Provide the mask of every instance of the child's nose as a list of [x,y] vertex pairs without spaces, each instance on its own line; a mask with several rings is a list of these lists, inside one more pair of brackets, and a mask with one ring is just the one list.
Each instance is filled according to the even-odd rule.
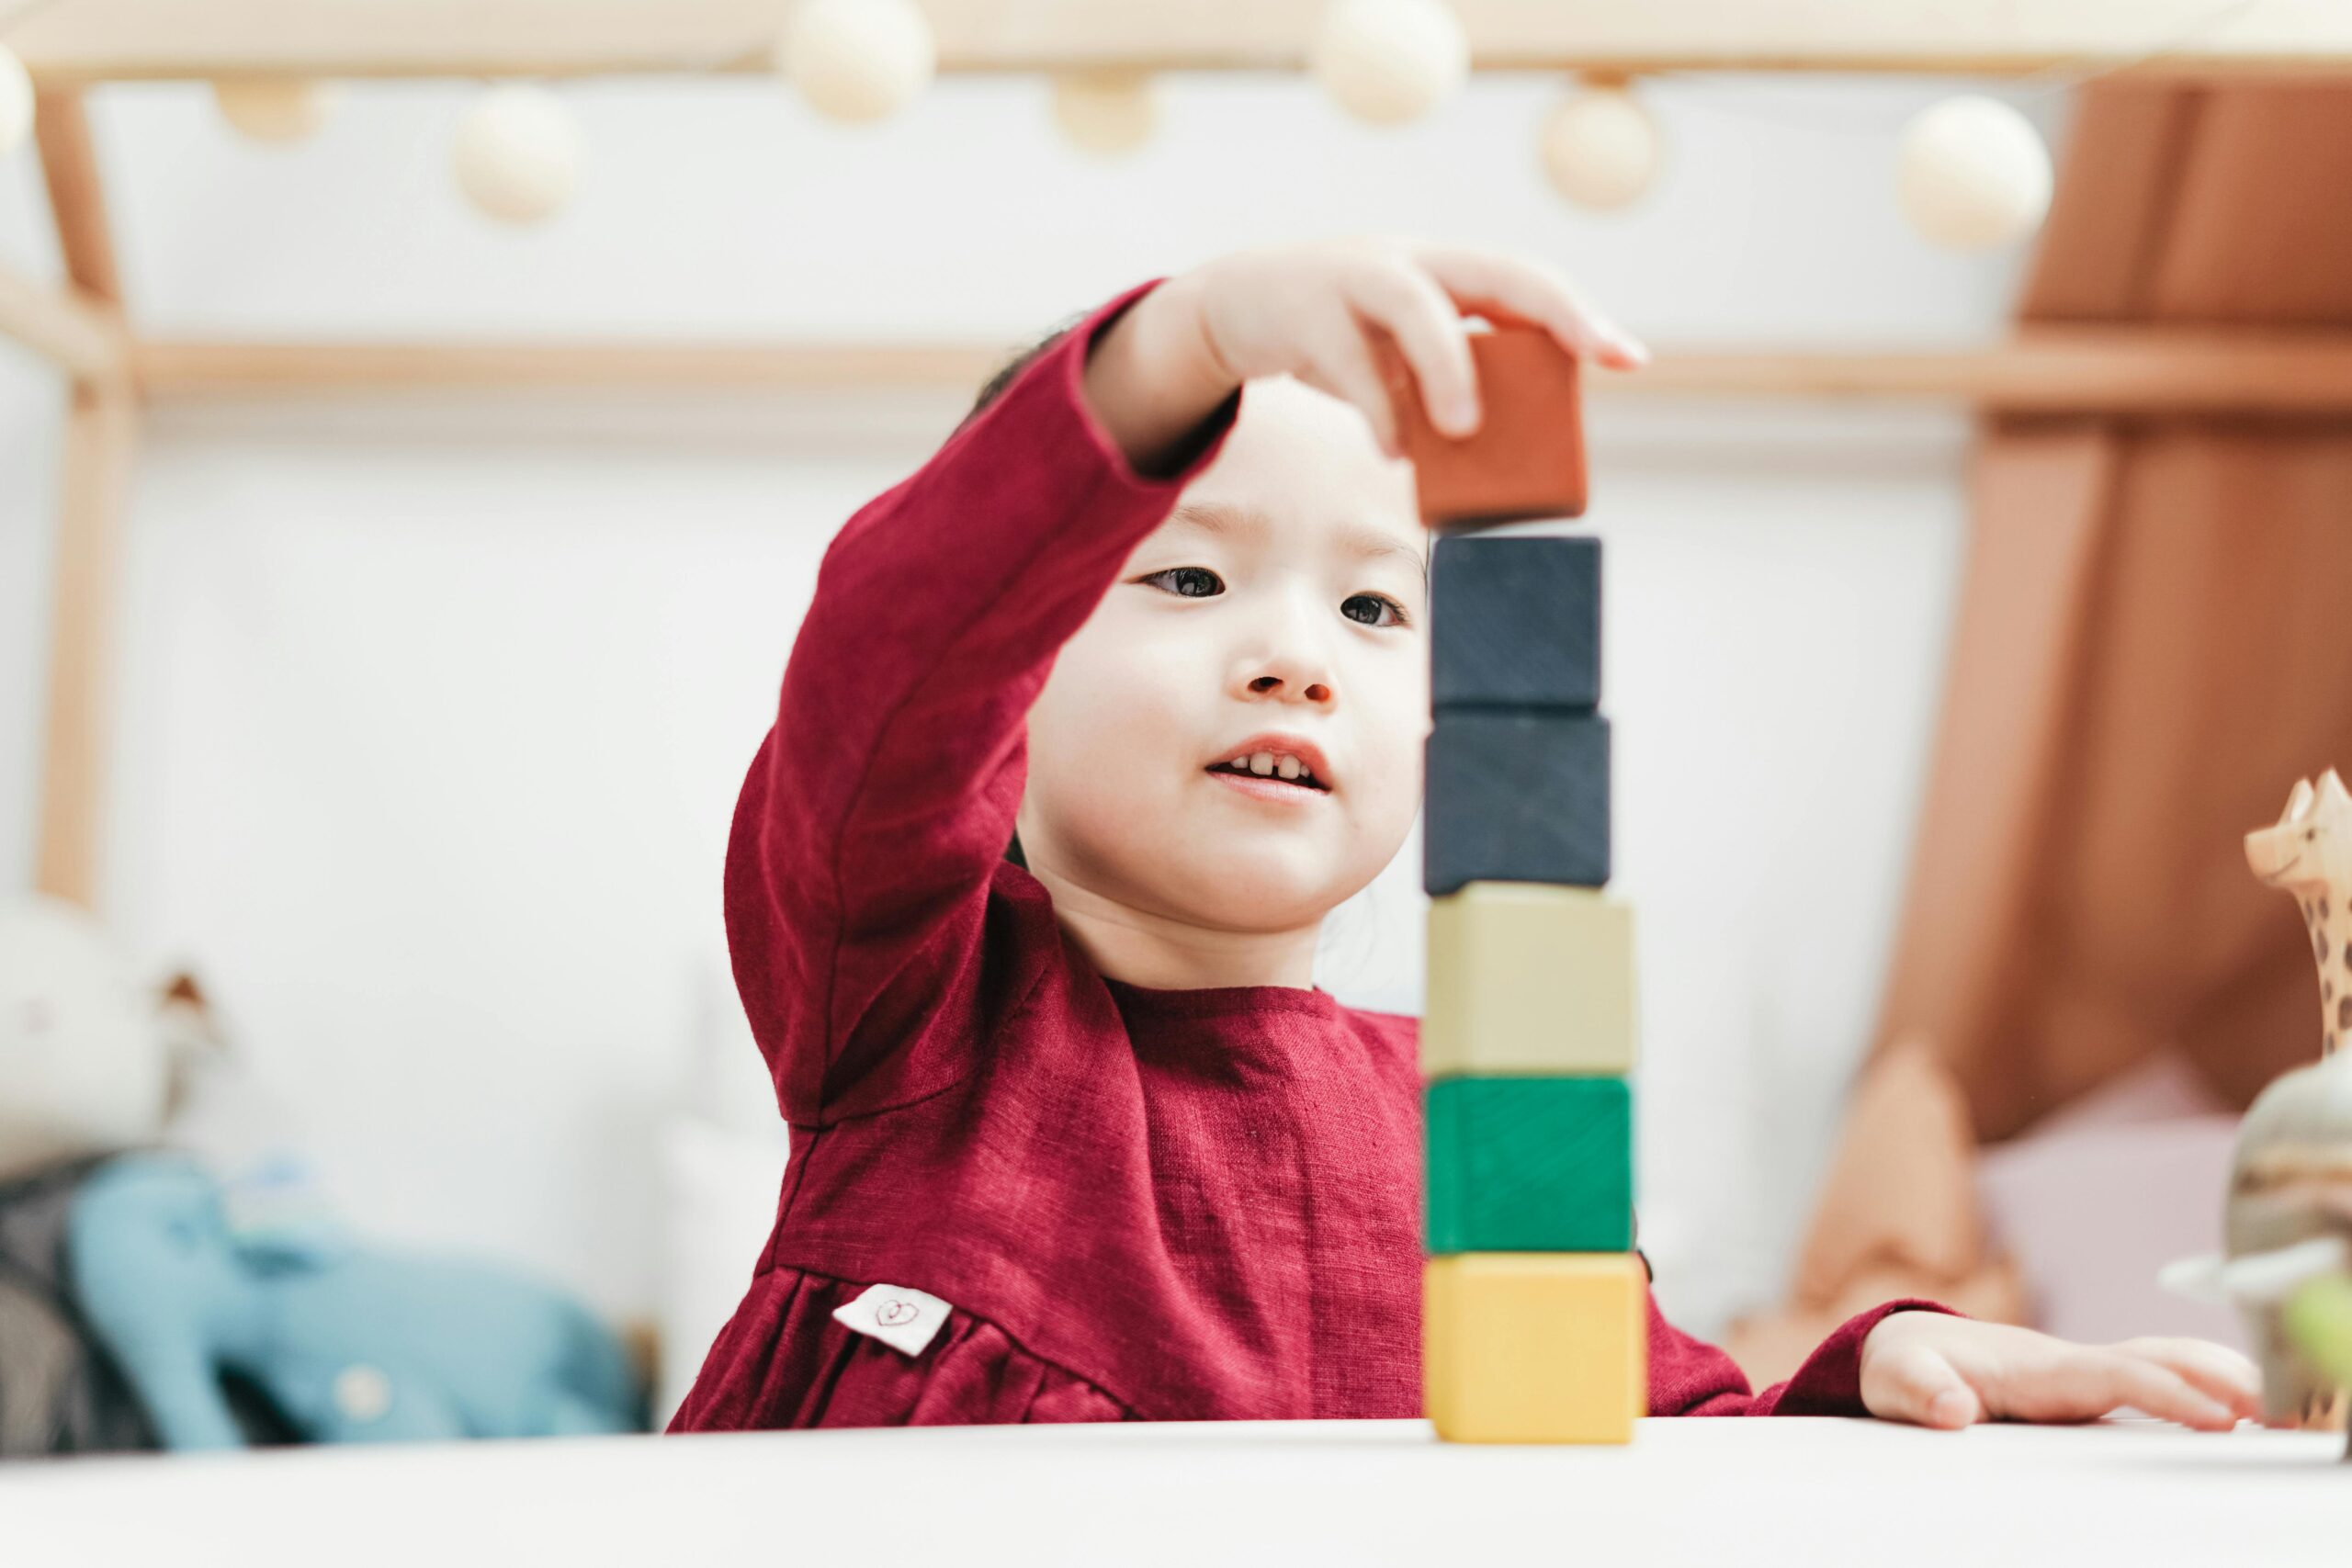
[[1258,676],[1250,682],[1250,689],[1255,694],[1282,696],[1295,695],[1301,700],[1317,704],[1328,704],[1332,696],[1328,682],[1299,679],[1269,673]]

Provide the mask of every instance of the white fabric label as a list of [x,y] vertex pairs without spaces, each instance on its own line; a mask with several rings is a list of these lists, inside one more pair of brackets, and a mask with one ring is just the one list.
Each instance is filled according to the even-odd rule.
[[910,1357],[922,1353],[953,1310],[946,1301],[912,1288],[877,1283],[831,1314],[852,1331],[881,1340]]

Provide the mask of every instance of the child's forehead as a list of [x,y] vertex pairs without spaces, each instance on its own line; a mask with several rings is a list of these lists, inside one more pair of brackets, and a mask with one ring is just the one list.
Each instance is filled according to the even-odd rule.
[[1163,523],[1157,534],[1165,538],[1193,536],[1218,539],[1249,550],[1275,547],[1306,548],[1372,562],[1402,562],[1425,571],[1427,564],[1426,531],[1416,523],[1401,530],[1375,517],[1352,515],[1337,509],[1318,509],[1311,513],[1283,513],[1217,499],[1186,496]]
[[1235,423],[1216,460],[1188,486],[1165,527],[1304,540],[1311,537],[1364,553],[1404,554],[1421,560],[1427,555],[1427,531],[1419,522],[1410,464],[1382,454],[1366,421],[1351,405],[1284,377],[1249,383]]

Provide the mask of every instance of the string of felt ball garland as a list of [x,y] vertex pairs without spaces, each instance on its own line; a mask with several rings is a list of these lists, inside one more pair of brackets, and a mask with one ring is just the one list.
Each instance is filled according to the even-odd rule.
[[[1897,138],[1895,192],[1900,209],[1927,241],[1954,250],[1981,250],[2014,243],[2035,231],[2048,208],[2052,182],[2050,154],[2030,120],[2008,102],[1964,94],[1939,101],[1914,117]],[[1400,126],[1424,118],[1462,88],[1472,68],[1468,39],[1447,0],[1328,0],[1308,47],[1308,71],[1344,113],[1372,126]],[[801,0],[774,49],[775,66],[816,112],[842,123],[875,123],[900,112],[926,89],[936,72],[936,48],[927,18],[914,0]],[[563,209],[579,184],[583,145],[575,120],[556,93],[518,81],[488,86],[462,117],[451,145],[452,171],[460,191],[482,213],[514,224],[539,222]],[[1564,201],[1592,213],[1633,207],[1653,186],[1666,156],[1665,137],[1628,81],[1590,75],[1551,112],[1538,143],[1543,170]],[[1088,153],[1117,157],[1148,143],[1160,117],[1156,82],[1144,71],[1091,70],[1062,73],[1053,81],[1052,115],[1067,140]],[[315,132],[332,107],[331,83],[274,77],[215,82],[218,110],[241,134],[264,142],[295,142]],[[22,62],[0,45],[0,158],[28,140],[33,118],[33,87]],[[2250,0],[2229,0],[2198,32],[2242,10]],[[2060,89],[2122,67],[2119,63],[2069,78]],[[2187,41],[2175,38],[2146,57]]]

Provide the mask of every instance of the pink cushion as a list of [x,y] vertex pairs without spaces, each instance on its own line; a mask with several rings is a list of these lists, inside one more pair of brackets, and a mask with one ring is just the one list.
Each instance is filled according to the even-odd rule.
[[2168,1057],[2129,1073],[2015,1141],[1983,1151],[1977,1183],[1993,1236],[2021,1266],[2037,1327],[2068,1339],[2098,1344],[2144,1335],[2189,1335],[2246,1348],[2235,1313],[2173,1295],[2157,1285],[2157,1270],[2178,1258],[2221,1250],[2222,1211],[2237,1125],[2182,1065]]

